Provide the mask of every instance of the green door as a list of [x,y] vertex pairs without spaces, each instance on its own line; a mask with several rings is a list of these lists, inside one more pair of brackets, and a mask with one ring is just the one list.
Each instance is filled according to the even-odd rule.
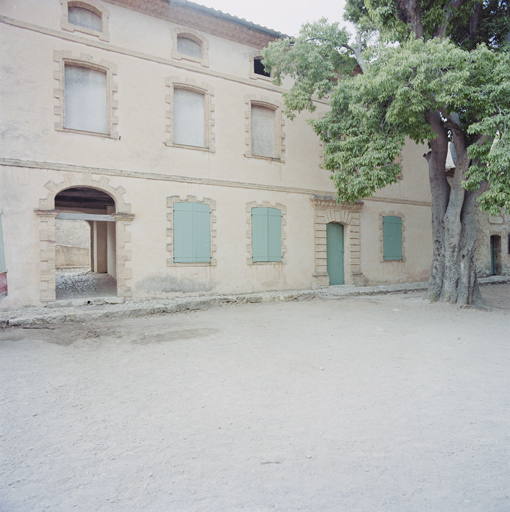
[[343,225],[336,223],[327,223],[327,270],[329,277],[329,285],[339,285],[344,284],[344,242]]

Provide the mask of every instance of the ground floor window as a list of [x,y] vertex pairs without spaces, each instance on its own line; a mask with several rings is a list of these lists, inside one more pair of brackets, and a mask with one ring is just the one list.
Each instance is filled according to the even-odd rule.
[[281,210],[275,208],[263,207],[259,207],[251,209],[252,221],[252,258],[253,262],[278,262],[282,261],[282,219]]
[[403,260],[402,241],[402,218],[397,216],[383,216],[383,260]]
[[181,202],[173,204],[174,263],[211,263],[210,223],[211,209],[209,205],[200,203],[188,202]]

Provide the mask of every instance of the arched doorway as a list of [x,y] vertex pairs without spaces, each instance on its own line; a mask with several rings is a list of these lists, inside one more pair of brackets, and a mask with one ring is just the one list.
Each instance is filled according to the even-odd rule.
[[501,236],[497,235],[492,235],[490,238],[490,275],[500,275],[502,270],[501,267]]
[[117,295],[116,268],[116,247],[115,212],[115,202],[111,196],[97,188],[77,186],[62,190],[55,197],[55,210],[59,212],[55,220],[56,234],[56,248],[55,290],[56,300],[113,296]]
[[326,225],[327,249],[327,272],[329,276],[329,285],[340,285],[344,284],[344,232],[343,225],[335,222],[331,222]]

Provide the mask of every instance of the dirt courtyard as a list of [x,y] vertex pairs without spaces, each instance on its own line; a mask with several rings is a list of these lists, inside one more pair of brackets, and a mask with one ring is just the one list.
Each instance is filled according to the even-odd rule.
[[0,512],[72,511],[225,512],[233,511],[438,512],[505,512],[510,511],[510,285],[495,285],[482,290],[493,310],[481,311],[427,303],[419,293],[366,297],[239,305],[165,316],[58,325],[51,329],[0,329]]

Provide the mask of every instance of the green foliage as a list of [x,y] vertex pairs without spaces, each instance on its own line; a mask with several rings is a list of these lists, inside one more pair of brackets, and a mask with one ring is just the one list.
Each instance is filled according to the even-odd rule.
[[[457,1],[455,6],[443,0],[424,0],[416,2],[423,28],[425,41],[433,38],[437,35],[439,27],[446,26],[446,31],[445,35],[458,45],[465,49],[470,50],[474,49],[478,44],[483,43],[494,49],[502,47],[510,30],[510,8],[508,0],[473,0]],[[373,30],[378,30],[383,40],[398,42],[402,42],[415,35],[411,31],[409,15],[402,7],[403,1],[391,0],[347,0],[344,18],[353,23],[362,31]]]
[[311,97],[322,98],[331,92],[340,75],[352,73],[356,63],[346,46],[349,39],[348,31],[339,28],[338,23],[330,24],[324,18],[313,24],[304,24],[297,39],[281,39],[269,44],[263,53],[265,67],[272,69],[275,84],[281,85],[284,75],[295,80],[292,94],[284,94],[287,115],[292,119],[295,111],[310,110],[316,110]]
[[[420,142],[431,141],[435,135],[427,121],[427,112],[438,110],[442,112],[445,121],[455,119],[463,133],[473,162],[465,186],[474,190],[483,182],[489,182],[492,188],[481,196],[481,206],[493,212],[500,207],[510,208],[510,54],[506,52],[497,53],[482,44],[472,51],[467,51],[447,40],[408,40],[399,45],[381,45],[370,51],[364,74],[340,77],[337,71],[345,56],[344,43],[346,35],[336,24],[327,26],[323,19],[317,26],[307,25],[293,45],[289,40],[274,42],[265,55],[280,82],[283,75],[290,75],[295,81],[285,100],[288,116],[306,109],[314,111],[313,96],[323,97],[329,93],[329,110],[321,119],[308,121],[326,145],[324,167],[330,170],[341,201],[350,202],[373,195],[376,191],[396,181],[401,170],[396,160],[407,138]],[[340,57],[331,58],[335,51]]]

